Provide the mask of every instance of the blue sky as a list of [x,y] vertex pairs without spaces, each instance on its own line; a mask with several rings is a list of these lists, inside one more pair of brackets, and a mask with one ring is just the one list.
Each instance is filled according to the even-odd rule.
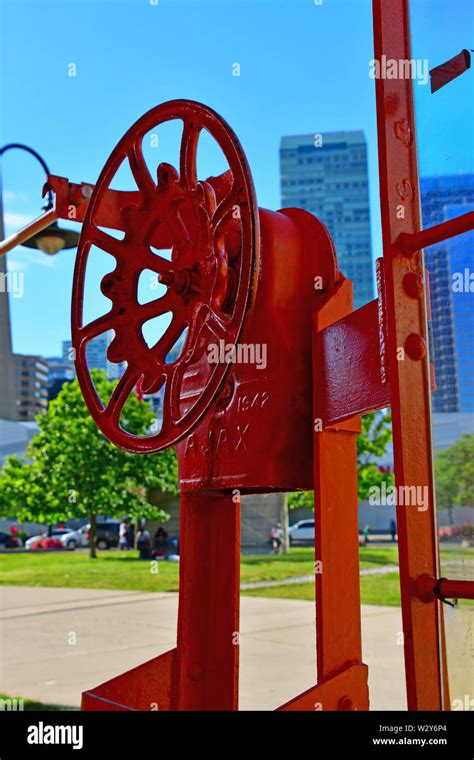
[[[76,181],[95,181],[110,152],[124,132],[142,113],[163,101],[181,97],[202,101],[215,109],[235,128],[251,165],[259,205],[277,210],[280,203],[278,148],[281,135],[363,128],[368,142],[374,258],[381,255],[378,205],[374,82],[367,76],[373,54],[370,0],[323,0],[321,7],[312,0],[223,0],[219,2],[160,0],[156,6],[148,0],[81,0],[57,2],[28,2],[3,0],[1,70],[2,142],[25,142],[41,152],[53,172]],[[59,354],[62,340],[69,337],[70,307],[74,253],[64,252],[52,258],[20,247],[9,255],[9,267],[24,273],[24,297],[11,300],[14,349],[21,353]],[[432,96],[428,86],[415,85],[422,174],[474,172],[472,137],[474,132],[473,97],[474,70]],[[413,56],[428,59],[430,69],[471,44],[474,15],[472,0],[417,0],[412,4]],[[43,173],[29,155],[11,151],[3,160],[4,202],[8,234],[39,213]],[[205,154],[202,169],[215,173],[210,150]],[[232,77],[232,63],[241,63],[241,77]],[[68,77],[69,63],[76,63],[77,77]],[[163,160],[177,161],[174,156],[165,155],[163,142]]]

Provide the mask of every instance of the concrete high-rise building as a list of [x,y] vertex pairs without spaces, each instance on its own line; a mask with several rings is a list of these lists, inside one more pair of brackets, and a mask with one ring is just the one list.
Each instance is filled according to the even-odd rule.
[[368,182],[367,145],[362,130],[321,134],[286,136],[281,139],[280,158],[282,206],[303,208],[317,216],[329,229],[335,244],[340,269],[354,284],[354,300],[356,309],[374,298],[374,265],[372,261]]
[[48,366],[46,360],[36,356],[15,354],[13,357],[15,376],[16,400],[16,420],[32,421],[38,413],[46,413],[48,401]]
[[[430,276],[430,286],[432,321],[432,331],[437,389],[433,395],[433,412],[474,413],[474,314],[473,303],[474,293],[470,289],[470,275],[474,273],[474,232],[469,232],[425,249],[425,264]],[[430,227],[474,210],[474,173],[421,178],[421,192],[423,227]]]

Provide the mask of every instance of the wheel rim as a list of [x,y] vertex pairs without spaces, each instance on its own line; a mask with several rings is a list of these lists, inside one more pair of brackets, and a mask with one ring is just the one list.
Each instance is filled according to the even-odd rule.
[[[259,250],[258,213],[251,175],[243,150],[231,128],[211,109],[190,101],[171,101],[149,111],[131,127],[118,144],[107,161],[95,187],[85,215],[75,268],[72,315],[72,333],[78,379],[87,406],[96,423],[109,440],[126,450],[140,452],[159,451],[175,444],[195,427],[213,402],[223,384],[230,365],[226,362],[215,363],[197,400],[183,414],[181,392],[184,377],[200,362],[208,344],[223,340],[227,347],[238,342],[245,317],[255,292]],[[121,209],[127,220],[125,238],[120,241],[99,229],[95,219],[118,168],[127,160],[140,192],[140,205]],[[109,361],[127,361],[127,368],[105,407],[98,397],[87,365],[86,348],[92,339],[111,328],[116,334],[108,349]],[[163,418],[160,432],[141,437],[129,433],[119,424],[123,407],[138,383],[144,393],[154,393],[164,387]],[[84,287],[89,252],[92,245],[113,255],[117,267],[102,279],[101,291],[113,302],[110,312],[89,324],[83,325]],[[144,160],[142,146],[143,136],[156,126],[175,119],[183,121],[179,173],[169,164],[159,164],[156,184]],[[221,147],[230,167],[220,199],[211,182],[199,181],[197,177],[196,158],[199,135],[204,130],[208,131]],[[167,288],[165,295],[148,304],[138,304],[136,292],[139,273],[150,268]],[[141,332],[144,322],[169,311],[173,314],[169,327],[154,346],[148,347]],[[152,236],[165,226],[175,234],[171,262],[150,250]],[[181,356],[171,364],[166,364],[166,355],[184,329],[188,332]],[[234,250],[230,253],[228,243],[233,240]]]

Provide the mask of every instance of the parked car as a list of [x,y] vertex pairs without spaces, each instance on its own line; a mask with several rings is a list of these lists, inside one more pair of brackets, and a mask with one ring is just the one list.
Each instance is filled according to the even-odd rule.
[[33,537],[34,540],[30,546],[28,547],[30,551],[36,550],[49,549],[62,549],[63,547],[62,543],[59,537],[47,536],[42,535],[38,537]]
[[18,536],[12,535],[4,532],[0,532],[0,549],[9,548],[21,548],[23,545],[22,539]]
[[289,527],[288,531],[290,546],[299,543],[310,543],[314,542],[315,534],[315,522],[313,518],[312,520],[302,520]]
[[[106,521],[101,521],[96,523],[96,545],[98,549],[102,550],[119,547],[119,531],[120,521],[108,520]],[[78,532],[81,536],[83,542],[82,546],[89,546],[90,529],[90,523],[80,528]]]
[[[42,548],[37,544],[48,538],[56,539],[56,545],[59,549],[59,545],[69,550],[73,550],[83,545],[83,536],[77,531],[65,528],[66,529],[53,529],[48,537],[48,534],[37,535],[30,538],[25,542],[25,548],[29,549]],[[54,548],[54,545],[52,545],[46,548]]]

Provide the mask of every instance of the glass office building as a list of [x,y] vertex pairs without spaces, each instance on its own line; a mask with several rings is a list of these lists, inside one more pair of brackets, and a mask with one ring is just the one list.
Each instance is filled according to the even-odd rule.
[[[473,271],[474,232],[469,232],[425,249],[425,264],[430,276],[432,323],[432,338],[436,375],[436,390],[433,395],[433,412],[474,412],[474,318],[472,305],[473,293],[470,289],[470,275]],[[422,178],[420,182],[422,207],[423,227],[430,227],[474,210],[474,174],[460,174],[456,175]]]

